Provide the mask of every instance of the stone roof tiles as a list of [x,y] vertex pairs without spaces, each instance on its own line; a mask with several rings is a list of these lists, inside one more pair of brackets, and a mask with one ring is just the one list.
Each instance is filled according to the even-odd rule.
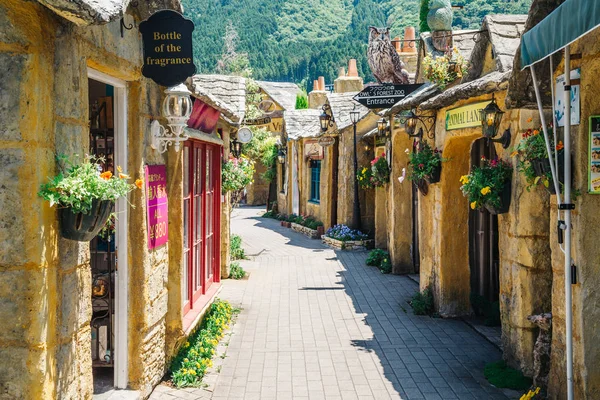
[[277,82],[257,81],[257,83],[262,90],[274,101],[285,110],[294,110],[296,105],[296,98],[298,93],[300,93],[300,88],[295,83],[287,82]]
[[284,112],[284,117],[287,135],[289,140],[296,140],[304,138],[321,136],[321,131],[319,119],[319,115],[321,114],[321,110],[317,109],[304,109],[300,110],[290,110]]
[[243,121],[245,113],[246,91],[246,79],[242,77],[234,76],[210,74],[212,75],[194,75],[189,81],[188,85],[194,97],[198,98],[210,106],[220,111],[223,117],[230,123],[234,125],[239,125]]
[[331,107],[335,122],[338,130],[342,130],[352,125],[350,117],[350,113],[356,106],[356,110],[359,111],[359,121],[369,113],[370,110],[352,99],[359,92],[349,92],[347,93],[329,93],[327,96],[329,104]]

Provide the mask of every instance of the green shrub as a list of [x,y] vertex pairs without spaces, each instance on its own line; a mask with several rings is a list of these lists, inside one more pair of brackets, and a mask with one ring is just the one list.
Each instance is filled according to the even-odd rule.
[[230,278],[233,279],[237,280],[242,279],[247,275],[247,272],[242,268],[238,262],[235,262],[230,264]]
[[242,247],[242,240],[241,236],[237,235],[233,234],[235,235],[231,235],[230,243],[231,257],[230,255],[231,260],[237,260],[246,259],[245,255],[245,251]]
[[313,217],[308,217],[304,220],[304,224],[302,224],[310,229],[315,230],[320,226],[324,226],[324,224]]
[[267,218],[278,219],[279,214],[272,209],[266,212],[262,215],[263,218]]
[[211,306],[199,328],[192,333],[182,347],[170,366],[171,376],[173,384],[177,387],[199,387],[203,377],[207,369],[212,366],[212,358],[215,353],[218,342],[223,336],[223,331],[227,329],[234,311],[228,302],[217,299]]
[[484,370],[484,374],[489,383],[499,388],[508,388],[508,389],[524,391],[530,388],[532,384],[532,380],[526,377],[519,371],[511,368],[506,365],[505,361],[501,360],[501,361],[486,364]]
[[388,254],[386,257],[384,257],[379,266],[380,271],[385,274],[388,274],[392,272],[392,267],[391,260]]
[[383,259],[388,256],[387,252],[381,249],[373,249],[375,250],[371,250],[366,260],[366,265],[371,266],[375,266],[379,267],[380,266]]
[[421,292],[417,292],[413,297],[410,303],[411,306],[415,315],[432,315],[434,311],[434,303],[433,294],[429,286]]

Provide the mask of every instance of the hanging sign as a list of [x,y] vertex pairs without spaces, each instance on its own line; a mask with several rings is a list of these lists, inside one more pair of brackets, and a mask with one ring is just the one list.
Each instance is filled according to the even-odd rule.
[[151,79],[160,85],[170,87],[184,82],[189,77],[196,73],[196,67],[193,60],[192,40],[193,22],[185,18],[177,12],[170,10],[163,10],[155,13],[140,24],[139,29],[142,35],[143,45],[143,61],[142,74],[146,77]]
[[465,128],[481,126],[481,112],[490,102],[488,101],[482,102],[474,103],[459,107],[446,111],[446,131]]
[[600,116],[590,116],[589,151],[589,164],[588,169],[589,193],[596,194],[600,194]]
[[250,119],[245,119],[243,122],[244,125],[249,125],[253,126],[260,125],[267,125],[271,123],[271,118],[269,117],[264,117],[260,118]]
[[332,146],[335,142],[335,137],[329,136],[324,136],[318,139],[318,144],[322,147],[327,147]]
[[413,92],[420,88],[423,84],[409,84],[403,85],[383,84],[381,85],[368,86],[356,95],[353,99],[364,106],[370,109],[381,109],[390,108]]
[[318,140],[311,139],[304,142],[304,154],[306,159],[315,160],[324,160],[324,148],[319,145]]
[[[571,81],[571,125],[580,125],[580,85],[578,84],[581,74],[581,70],[579,69],[572,70],[570,74]],[[564,127],[566,119],[565,115],[566,105],[564,101],[564,90],[565,80],[564,75],[559,75],[556,80],[555,95],[554,93],[555,103],[555,117],[558,127]]]
[[148,248],[153,249],[162,246],[168,242],[168,201],[166,187],[166,169],[165,165],[146,165],[145,170],[146,193],[147,205],[147,220],[148,242]]

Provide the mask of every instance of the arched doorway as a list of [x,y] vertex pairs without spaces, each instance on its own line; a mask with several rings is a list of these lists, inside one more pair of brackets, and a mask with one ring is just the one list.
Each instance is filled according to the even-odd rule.
[[[497,215],[492,215],[486,210],[469,210],[469,251],[471,302],[474,313],[485,318],[485,324],[495,326],[500,324],[499,302],[499,272],[498,219]],[[475,141],[471,149],[471,167],[480,165],[482,158],[492,159],[496,157],[494,145],[491,141],[483,138]]]

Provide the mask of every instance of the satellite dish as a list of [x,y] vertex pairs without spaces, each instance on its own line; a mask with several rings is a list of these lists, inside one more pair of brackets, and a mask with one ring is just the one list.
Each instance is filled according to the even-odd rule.
[[245,127],[243,127],[239,129],[237,133],[237,137],[238,141],[242,143],[246,143],[250,142],[253,136],[252,132],[249,128]]
[[266,99],[261,101],[258,105],[258,109],[265,115],[269,115],[273,114],[276,110],[276,105],[273,101]]

